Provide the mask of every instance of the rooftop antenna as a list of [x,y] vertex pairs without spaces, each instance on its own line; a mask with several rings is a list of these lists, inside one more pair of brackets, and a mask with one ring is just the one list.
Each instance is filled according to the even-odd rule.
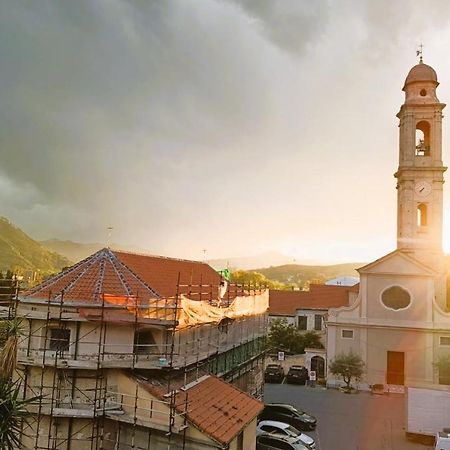
[[203,260],[205,263],[206,259],[206,255],[207,249],[204,249],[202,250],[203,254]]
[[422,41],[419,46],[419,48],[420,49],[416,50],[416,56],[420,56],[419,63],[423,63],[423,47],[424,47],[422,43]]
[[111,226],[107,227],[107,248],[110,248],[111,242],[111,240],[113,228],[114,227]]

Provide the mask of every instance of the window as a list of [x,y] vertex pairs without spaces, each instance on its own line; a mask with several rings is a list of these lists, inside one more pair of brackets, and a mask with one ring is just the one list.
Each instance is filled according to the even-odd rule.
[[298,329],[301,330],[307,330],[307,316],[299,316],[298,319]]
[[440,345],[443,346],[450,346],[450,337],[446,336],[440,336]]
[[419,227],[423,227],[427,225],[427,205],[422,203],[417,206],[417,226]]
[[152,330],[140,330],[135,332],[134,343],[134,354],[146,354],[157,353],[158,349],[154,338]]
[[450,367],[446,366],[448,367],[443,367],[439,368],[439,384],[444,385],[450,385]]
[[344,338],[353,339],[353,330],[344,329],[341,333],[343,339]]
[[54,328],[50,328],[49,331],[50,332],[49,347],[50,350],[59,351],[68,351],[70,342],[70,329]]
[[425,121],[419,121],[416,126],[416,156],[430,156],[430,124]]
[[382,302],[386,307],[390,309],[397,310],[403,309],[409,306],[411,302],[410,294],[403,288],[399,286],[392,286],[384,291],[381,298]]
[[322,329],[322,315],[320,315],[316,314],[314,317],[314,330],[319,331],[323,330]]

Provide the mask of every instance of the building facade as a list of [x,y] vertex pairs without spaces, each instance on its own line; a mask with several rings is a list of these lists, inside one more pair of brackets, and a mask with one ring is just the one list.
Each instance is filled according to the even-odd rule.
[[[239,286],[227,285],[213,269],[204,263],[134,254],[104,249],[19,296],[14,314],[22,320],[23,335],[18,347],[18,375],[22,380],[24,398],[39,396],[40,400],[32,407],[33,419],[22,437],[23,449],[160,449],[199,449],[216,448],[241,450],[255,447],[256,418],[263,405],[255,397],[261,397],[263,382],[263,343],[267,323],[268,293],[264,291],[250,291]],[[209,422],[213,413],[220,428],[216,429]],[[239,408],[229,401],[234,398]]]
[[[366,372],[362,381],[362,385],[381,384],[392,386],[439,383],[439,374],[435,369],[435,363],[450,351],[450,315],[448,311],[446,287],[447,274],[442,246],[443,216],[443,188],[445,168],[442,159],[442,110],[446,106],[437,99],[436,90],[438,84],[436,71],[421,61],[409,71],[404,86],[405,100],[398,113],[400,138],[398,171],[394,174],[397,180],[397,250],[359,269],[360,277],[359,295],[350,306],[329,311],[328,321],[327,356],[329,362],[340,354],[351,352],[359,353],[365,363]],[[332,375],[328,374],[329,381],[333,381]]]
[[[285,320],[287,324],[293,325],[302,332],[314,332],[320,337],[323,347],[327,345],[326,332],[326,323],[329,309],[349,305],[357,294],[357,287],[352,286],[311,284],[309,291],[269,290],[269,324],[275,320]],[[324,379],[326,371],[326,348],[305,348],[305,355],[288,356],[282,364],[286,370],[292,365],[296,364],[305,365],[308,369],[316,372],[318,378]],[[271,362],[275,362],[272,358]]]

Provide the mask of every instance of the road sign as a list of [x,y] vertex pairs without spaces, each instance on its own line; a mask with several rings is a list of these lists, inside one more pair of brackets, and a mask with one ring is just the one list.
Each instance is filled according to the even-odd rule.
[[284,361],[285,359],[285,353],[283,351],[279,351],[278,354],[278,361]]
[[310,371],[309,373],[309,377],[310,381],[316,381],[316,371]]

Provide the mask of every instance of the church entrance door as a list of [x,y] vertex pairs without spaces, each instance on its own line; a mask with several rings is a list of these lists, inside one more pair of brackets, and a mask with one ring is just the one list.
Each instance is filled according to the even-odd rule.
[[325,359],[319,356],[315,356],[311,358],[311,369],[312,371],[316,371],[317,378],[324,378],[325,376]]
[[404,385],[404,352],[399,352],[387,351],[387,366],[386,383],[396,385]]

